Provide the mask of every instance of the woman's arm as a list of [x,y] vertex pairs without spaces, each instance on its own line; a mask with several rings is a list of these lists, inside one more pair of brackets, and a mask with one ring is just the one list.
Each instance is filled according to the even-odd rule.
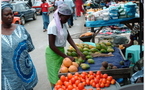
[[55,37],[56,39],[55,35],[51,34],[48,35],[49,39],[49,45],[52,50],[59,55],[65,58],[68,56],[66,55],[59,50],[55,45]]
[[76,59],[72,58],[74,57],[68,56],[60,51],[55,45],[55,40],[56,36],[52,34],[50,34],[48,35],[49,39],[49,45],[52,50],[57,54],[65,58],[67,57],[71,59],[73,61]]
[[73,40],[72,39],[68,31],[68,35],[67,39],[70,44],[76,51],[79,56],[82,57],[83,60],[86,60],[84,53],[83,55],[82,53],[77,47]]

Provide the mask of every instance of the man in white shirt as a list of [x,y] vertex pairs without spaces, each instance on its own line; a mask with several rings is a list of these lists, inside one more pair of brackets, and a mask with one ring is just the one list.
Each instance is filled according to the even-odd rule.
[[75,4],[74,3],[72,0],[64,0],[64,3],[68,5],[72,13],[72,16],[69,18],[68,23],[69,28],[71,28],[73,25],[73,17]]
[[64,3],[63,0],[56,0],[55,3],[55,8],[56,10],[58,6]]

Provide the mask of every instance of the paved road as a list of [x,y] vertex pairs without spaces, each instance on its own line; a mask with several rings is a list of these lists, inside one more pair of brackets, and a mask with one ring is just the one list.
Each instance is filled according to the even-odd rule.
[[[35,50],[30,53],[35,66],[37,71],[39,81],[38,82],[38,83],[34,89],[35,90],[51,90],[50,84],[47,78],[46,66],[45,61],[45,49],[47,45],[47,33],[45,32],[43,32],[42,25],[42,18],[43,17],[39,16],[38,15],[37,20],[33,21],[30,21],[25,24],[25,27],[31,35],[35,48]],[[68,29],[70,33],[73,37],[75,42],[78,43],[80,43],[83,42],[78,39],[76,39],[77,37],[78,36],[73,34],[78,34],[82,32],[85,32],[86,30],[87,29],[83,26],[84,22],[84,17],[82,16],[83,17],[78,17],[77,20],[74,20],[74,26],[72,28],[68,28]],[[52,21],[52,15],[51,13],[50,18]],[[67,44],[66,48],[70,45],[68,44]]]

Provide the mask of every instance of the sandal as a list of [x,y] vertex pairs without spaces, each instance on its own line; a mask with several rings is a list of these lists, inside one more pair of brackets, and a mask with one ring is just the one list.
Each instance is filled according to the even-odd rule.
[[46,32],[48,30],[44,29],[43,32]]

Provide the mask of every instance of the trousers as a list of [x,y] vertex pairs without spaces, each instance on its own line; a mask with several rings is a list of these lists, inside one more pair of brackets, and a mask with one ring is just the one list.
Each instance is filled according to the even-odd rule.
[[47,28],[49,24],[49,17],[48,12],[42,12],[43,24],[43,29],[47,29]]

